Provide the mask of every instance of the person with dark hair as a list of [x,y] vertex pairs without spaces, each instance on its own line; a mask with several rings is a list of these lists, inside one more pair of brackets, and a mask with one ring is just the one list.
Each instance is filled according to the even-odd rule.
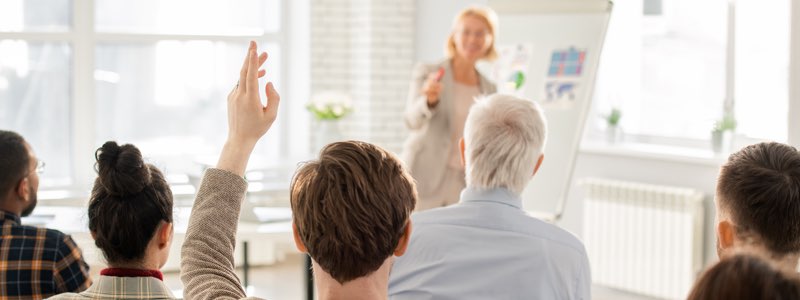
[[39,174],[43,171],[44,163],[39,161],[30,145],[16,132],[0,130],[0,225],[2,229],[0,236],[0,280],[0,299],[40,299],[64,292],[79,292],[85,290],[91,283],[88,266],[84,260],[81,251],[70,236],[56,230],[22,225],[20,218],[31,214],[37,203],[37,192],[39,184]]
[[101,271],[99,279],[85,291],[78,294],[70,293],[57,295],[51,299],[171,299],[175,298],[169,289],[163,282],[163,276],[159,269],[166,263],[173,235],[173,196],[162,172],[151,164],[144,163],[141,152],[135,146],[128,144],[120,146],[115,142],[109,141],[96,151],[96,167],[98,174],[92,190],[88,211],[89,229],[95,241],[95,245],[102,251],[110,267]]
[[718,179],[715,199],[717,215],[717,242],[718,254],[722,256],[733,249],[744,247],[762,249],[787,269],[796,270],[800,256],[800,152],[792,146],[774,142],[750,145],[731,155],[726,163],[721,169]]
[[786,271],[772,262],[753,254],[737,254],[723,259],[705,272],[695,284],[687,299],[692,300],[736,300],[769,299],[781,300],[800,299],[800,277],[795,273]]

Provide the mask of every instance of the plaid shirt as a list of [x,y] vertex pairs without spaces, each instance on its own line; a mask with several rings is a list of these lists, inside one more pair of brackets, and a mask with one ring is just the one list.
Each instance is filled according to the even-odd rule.
[[88,288],[91,283],[89,275],[89,267],[83,259],[81,251],[74,242],[71,237],[56,230],[21,225],[19,216],[5,211],[0,210],[0,283],[0,299],[40,299],[64,292],[79,292]]
[[100,276],[98,280],[87,290],[78,294],[72,293],[61,294],[50,298],[52,300],[76,300],[99,299],[178,299],[173,295],[168,287],[159,279],[152,277],[130,277]]

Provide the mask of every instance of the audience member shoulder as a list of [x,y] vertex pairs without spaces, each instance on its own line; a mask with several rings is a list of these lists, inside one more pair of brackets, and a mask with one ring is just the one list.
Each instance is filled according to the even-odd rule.
[[45,239],[50,240],[59,240],[65,237],[70,236],[57,229],[40,227],[38,226],[23,224],[19,226],[15,226],[12,230],[12,235],[31,236],[41,236],[43,231]]
[[556,241],[568,247],[573,249],[581,254],[586,255],[585,247],[583,243],[576,235],[571,232],[552,223],[548,222],[542,221],[552,228],[553,234],[557,237]]

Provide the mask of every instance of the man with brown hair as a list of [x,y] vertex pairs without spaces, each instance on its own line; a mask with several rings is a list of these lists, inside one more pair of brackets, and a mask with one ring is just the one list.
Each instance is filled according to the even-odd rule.
[[772,142],[750,145],[730,156],[727,163],[722,167],[718,178],[716,199],[717,217],[717,242],[718,254],[722,257],[733,249],[745,247],[762,249],[788,269],[796,270],[800,253],[800,154],[794,147],[779,143]]
[[297,171],[292,183],[291,194],[295,243],[300,251],[309,253],[313,261],[315,280],[321,299],[386,299],[388,292],[388,280],[393,258],[404,253],[410,237],[411,225],[409,217],[415,206],[417,195],[413,180],[396,157],[380,147],[365,142],[349,141],[330,144],[322,150],[319,159],[305,164]]

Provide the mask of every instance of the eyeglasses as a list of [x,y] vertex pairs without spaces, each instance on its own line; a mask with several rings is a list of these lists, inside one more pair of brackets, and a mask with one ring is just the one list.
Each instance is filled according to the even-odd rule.
[[489,32],[485,30],[472,31],[468,30],[465,30],[461,29],[463,30],[458,30],[457,33],[458,34],[462,37],[475,36],[473,37],[479,38],[483,38],[490,34],[489,33]]
[[45,162],[40,160],[41,161],[38,161],[36,166],[35,171],[37,174],[41,174],[44,172],[46,164]]

